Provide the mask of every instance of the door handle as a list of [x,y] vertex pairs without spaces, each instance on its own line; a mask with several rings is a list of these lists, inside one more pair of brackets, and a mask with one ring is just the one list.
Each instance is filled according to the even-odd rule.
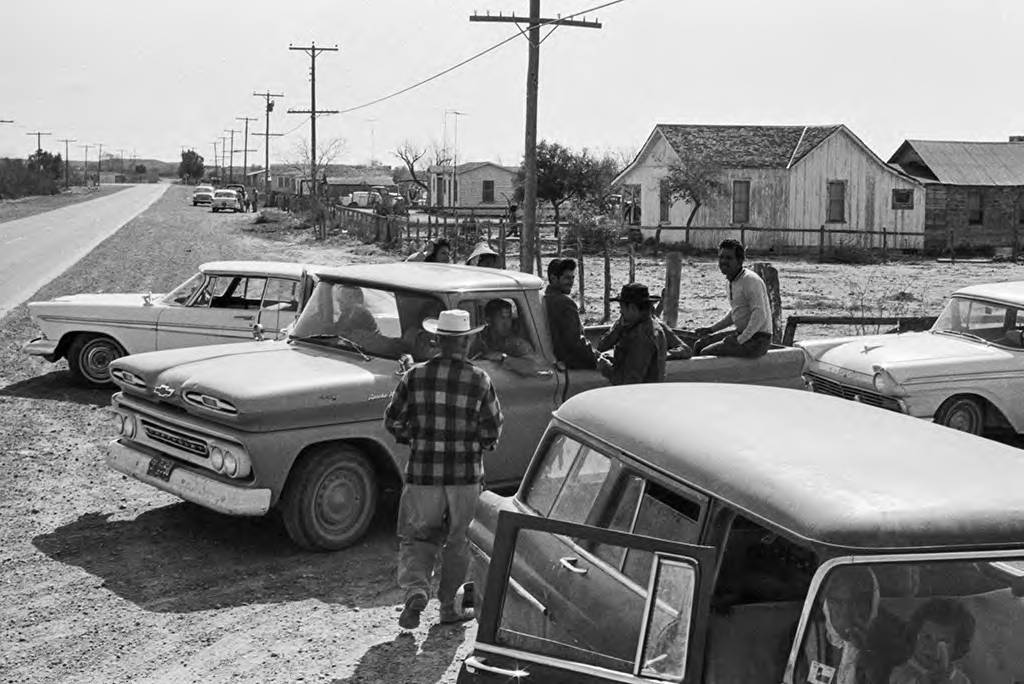
[[582,575],[587,574],[588,570],[584,568],[580,568],[575,565],[578,561],[578,558],[574,557],[564,557],[559,559],[560,565],[571,572]]
[[252,315],[236,315],[232,318],[239,320],[249,320],[249,321],[253,320],[254,316]]
[[485,664],[483,660],[471,654],[463,663],[471,673],[478,669],[485,672],[510,678],[524,678],[529,676],[529,672],[521,669],[507,669],[490,666]]

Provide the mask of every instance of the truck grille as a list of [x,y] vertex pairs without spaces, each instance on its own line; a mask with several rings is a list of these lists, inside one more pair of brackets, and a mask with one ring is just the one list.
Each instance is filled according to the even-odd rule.
[[847,385],[814,373],[805,373],[810,382],[810,386],[813,392],[847,399],[898,412],[902,412],[899,402],[896,400],[873,391]]
[[193,455],[205,458],[208,457],[208,449],[205,441],[184,433],[168,429],[146,420],[142,420],[142,426],[146,436],[152,440],[187,452]]

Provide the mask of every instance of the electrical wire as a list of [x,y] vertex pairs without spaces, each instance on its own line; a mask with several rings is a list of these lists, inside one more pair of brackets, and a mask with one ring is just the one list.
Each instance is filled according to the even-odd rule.
[[[360,105],[340,110],[339,114],[351,113],[380,103],[406,93],[441,77],[505,45],[525,33],[522,29],[517,29],[517,32],[505,39],[444,70],[399,90]],[[581,10],[567,16],[542,22],[537,25],[538,29],[554,23],[554,28],[545,36],[545,40],[559,25],[558,21],[562,19],[569,19],[621,3],[626,0],[610,0],[610,1],[587,9]]]

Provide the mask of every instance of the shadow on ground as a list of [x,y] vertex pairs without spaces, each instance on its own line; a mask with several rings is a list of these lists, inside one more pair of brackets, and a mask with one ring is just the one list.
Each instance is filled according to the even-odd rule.
[[57,562],[79,567],[102,580],[105,588],[144,609],[156,612],[187,612],[260,603],[291,602],[310,598],[352,607],[367,608],[392,603],[396,543],[394,535],[394,506],[382,506],[365,538],[353,547],[332,553],[305,552],[294,546],[275,517],[243,518],[224,516],[184,502],[147,511],[130,520],[110,520],[110,513],[88,513],[50,533],[34,537],[32,545]]
[[449,667],[465,637],[463,625],[452,626],[434,625],[429,630],[426,638],[418,648],[412,633],[404,632],[391,641],[377,644],[367,650],[352,674],[346,678],[333,680],[331,684],[365,684],[381,682],[433,682],[438,680]]
[[86,405],[106,406],[110,404],[110,398],[115,389],[111,388],[99,389],[90,389],[77,386],[73,384],[69,371],[65,370],[56,370],[46,374],[33,377],[13,383],[0,388],[0,396],[47,400],[76,403]]

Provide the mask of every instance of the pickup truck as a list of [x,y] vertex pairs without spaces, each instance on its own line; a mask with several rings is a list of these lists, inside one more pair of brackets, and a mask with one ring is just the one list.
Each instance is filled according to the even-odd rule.
[[[111,363],[112,376],[121,390],[111,398],[118,437],[109,445],[108,466],[160,489],[225,514],[261,516],[276,507],[291,538],[301,547],[318,550],[341,549],[358,540],[371,522],[381,491],[400,489],[407,453],[383,428],[382,414],[399,378],[411,363],[431,355],[420,324],[424,318],[455,306],[470,311],[474,323],[482,322],[485,303],[499,297],[512,303],[516,334],[529,341],[535,352],[531,365],[476,361],[492,378],[505,415],[505,431],[497,449],[484,457],[487,487],[496,488],[518,484],[553,411],[568,397],[609,383],[595,370],[566,370],[554,360],[543,302],[543,280],[520,272],[437,263],[352,265],[316,271],[320,279],[287,340],[171,350],[123,357]],[[668,381],[713,381],[800,387],[804,354],[795,348],[775,348],[757,360],[707,357],[667,361]],[[360,319],[374,327],[361,333],[339,329],[341,321]]]

